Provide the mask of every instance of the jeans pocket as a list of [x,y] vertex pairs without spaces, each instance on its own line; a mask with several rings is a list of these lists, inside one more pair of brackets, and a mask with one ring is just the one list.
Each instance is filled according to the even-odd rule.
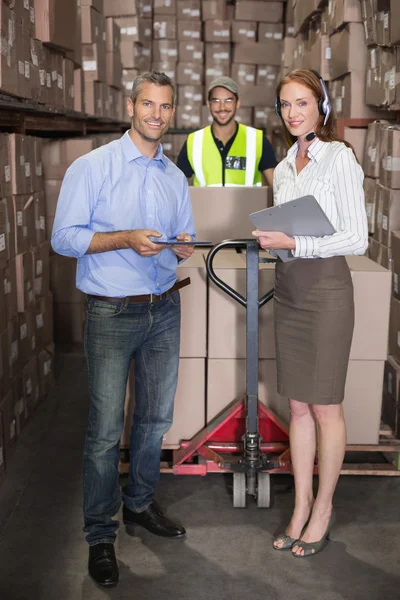
[[179,290],[177,290],[172,293],[173,294],[168,295],[168,301],[174,306],[180,306],[181,302]]
[[87,314],[89,317],[108,318],[114,317],[119,315],[122,311],[123,307],[123,303],[115,303],[109,302],[93,299],[88,299],[87,308]]

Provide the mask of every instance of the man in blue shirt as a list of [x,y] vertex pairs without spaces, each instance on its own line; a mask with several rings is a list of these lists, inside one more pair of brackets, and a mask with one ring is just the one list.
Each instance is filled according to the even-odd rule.
[[125,392],[131,361],[135,359],[135,395],[136,401],[130,447],[130,471],[127,486],[122,490],[123,520],[126,525],[139,524],[156,534],[166,537],[183,537],[185,530],[168,519],[152,499],[159,479],[162,440],[171,425],[178,372],[180,333],[180,300],[176,272],[178,261],[190,257],[194,246],[168,246],[154,243],[151,238],[191,241],[195,235],[191,204],[185,175],[163,154],[160,140],[167,131],[175,110],[175,86],[164,73],[151,72],[139,76],[134,83],[127,109],[132,120],[131,128],[120,139],[93,151],[75,161],[67,171],[60,192],[52,236],[52,247],[58,254],[78,258],[77,287],[88,295],[85,337],[85,353],[87,362],[90,394],[90,411],[84,451],[84,529],[89,547],[89,574],[102,586],[116,585],[119,575],[114,549],[118,521],[111,519],[119,510],[121,499],[118,483],[119,441],[123,427]]

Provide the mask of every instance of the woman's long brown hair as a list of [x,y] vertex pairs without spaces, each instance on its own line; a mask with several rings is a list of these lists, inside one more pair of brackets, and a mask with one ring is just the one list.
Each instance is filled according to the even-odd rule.
[[[300,83],[311,90],[318,103],[324,96],[320,81],[316,75],[311,70],[301,69],[296,69],[285,76],[278,85],[276,94],[279,99],[281,90],[284,85],[293,81]],[[325,126],[324,123],[324,116],[320,114],[315,131],[316,135],[321,141],[328,142],[341,142],[354,151],[352,145],[338,136],[336,128],[336,120],[332,111]],[[284,128],[286,141],[289,148],[297,141],[297,137],[291,135],[286,126],[282,117],[281,118]]]

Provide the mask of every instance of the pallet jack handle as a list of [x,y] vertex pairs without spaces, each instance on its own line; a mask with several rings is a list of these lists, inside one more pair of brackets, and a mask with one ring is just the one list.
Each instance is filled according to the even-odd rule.
[[[216,275],[213,266],[213,262],[216,255],[221,249],[233,248],[237,250],[252,250],[259,249],[258,242],[256,239],[239,239],[237,240],[224,240],[212,248],[207,257],[206,265],[208,277],[221,289],[236,301],[244,307],[247,308],[247,298],[245,298]],[[273,298],[274,290],[271,290],[258,300],[258,307],[259,309],[265,304]],[[276,259],[263,258],[259,258],[259,262],[276,262]]]

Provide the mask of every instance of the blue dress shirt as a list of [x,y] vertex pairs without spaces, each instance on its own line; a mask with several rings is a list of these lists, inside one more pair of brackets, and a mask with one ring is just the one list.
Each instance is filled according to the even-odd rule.
[[87,294],[117,297],[154,293],[159,294],[171,288],[176,280],[177,255],[168,247],[154,257],[142,257],[132,249],[124,249],[86,255],[94,233],[139,229],[151,229],[159,231],[165,239],[175,237],[184,231],[195,237],[193,216],[187,181],[183,173],[163,154],[161,144],[153,160],[143,156],[130,137],[128,130],[122,137],[79,158],[69,167],[64,178],[58,201],[51,241],[53,249],[60,255],[78,258],[76,287]]

